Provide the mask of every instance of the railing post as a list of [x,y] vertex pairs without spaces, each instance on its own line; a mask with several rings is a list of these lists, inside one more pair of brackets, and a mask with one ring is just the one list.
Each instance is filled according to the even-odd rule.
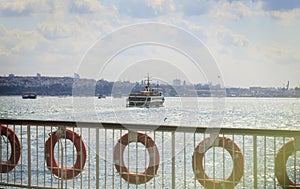
[[175,179],[176,181],[175,176],[175,132],[172,132],[172,189],[175,189]]
[[99,128],[97,128],[96,131],[96,188],[99,189],[99,178],[100,180],[99,175]]
[[253,137],[253,168],[254,184],[254,189],[257,189],[257,137],[255,134]]
[[[0,159],[2,162],[2,137],[0,134]],[[0,180],[2,183],[2,174],[0,174]],[[1,171],[2,171],[2,167],[0,170]],[[0,126],[1,126],[1,125],[0,124]]]
[[27,147],[28,147],[27,151],[28,167],[27,166],[28,172],[28,188],[31,188],[31,132],[29,124],[27,127]]

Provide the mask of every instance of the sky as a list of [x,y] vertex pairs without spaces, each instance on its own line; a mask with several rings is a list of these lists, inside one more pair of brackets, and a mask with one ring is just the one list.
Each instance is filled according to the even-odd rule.
[[[225,86],[240,87],[262,86],[267,87],[283,87],[289,81],[292,88],[300,85],[300,0],[247,0],[243,1],[227,0],[117,0],[113,1],[107,0],[28,0],[24,1],[16,0],[0,0],[0,76],[11,74],[20,75],[35,75],[39,73],[45,76],[72,76],[76,71],[81,77],[102,78],[114,81],[121,80],[140,81],[149,71],[153,78],[163,81],[171,81],[177,77],[191,83],[222,82]],[[195,52],[199,52],[202,58],[197,59]],[[206,64],[215,64],[209,68],[205,68]],[[104,50],[109,56],[103,56]]]

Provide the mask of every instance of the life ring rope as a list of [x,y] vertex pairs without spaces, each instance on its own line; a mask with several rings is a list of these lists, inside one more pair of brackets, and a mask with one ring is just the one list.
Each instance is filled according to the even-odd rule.
[[[129,183],[139,185],[137,184],[142,184],[146,183],[156,176],[159,165],[159,153],[156,145],[152,138],[145,134],[137,132],[129,131],[130,132],[126,134],[121,137],[116,144],[114,148],[114,163],[118,173],[122,176],[121,177]],[[123,157],[126,146],[132,142],[139,142],[143,144],[146,148],[148,152],[149,156],[149,161],[148,166],[144,172],[134,172],[129,170],[126,166]]]
[[[86,160],[86,150],[85,145],[80,135],[79,135],[71,130],[67,129],[58,129],[58,130],[50,134],[48,139],[45,143],[45,156],[47,167],[54,175],[61,179],[66,180],[72,179],[80,174],[84,169],[85,164]],[[54,154],[54,150],[56,143],[61,139],[67,139],[71,141],[74,145],[76,149],[76,159],[74,165],[71,167],[60,167],[55,158]]]
[[0,165],[0,173],[7,173],[14,169],[15,167],[18,163],[21,153],[21,145],[19,140],[17,136],[14,131],[5,125],[1,125],[0,128],[0,137],[4,136],[8,139],[7,143],[9,143],[11,147],[11,152],[9,157],[8,160],[4,161],[1,160]]

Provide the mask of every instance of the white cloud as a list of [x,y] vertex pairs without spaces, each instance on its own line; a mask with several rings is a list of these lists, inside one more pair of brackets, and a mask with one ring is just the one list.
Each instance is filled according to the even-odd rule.
[[0,57],[1,55],[5,56],[9,56],[20,53],[26,55],[31,55],[36,53],[42,46],[47,45],[47,43],[37,32],[31,31],[27,31],[27,32],[20,30],[14,29],[16,30],[8,30],[2,25],[0,25],[0,33],[2,34],[0,37],[0,42],[1,40],[0,47]]
[[25,1],[11,1],[13,2],[7,1],[2,1],[0,11],[1,9],[1,15],[6,16],[18,16],[27,15],[31,13],[32,9],[31,3],[29,3]]
[[103,11],[104,7],[103,6],[99,1],[95,0],[74,0],[76,1],[72,1],[70,5],[70,11],[74,13],[84,14],[87,13],[92,13],[96,12]]
[[68,38],[74,36],[78,30],[78,28],[76,24],[72,23],[67,23],[51,21],[50,22],[40,23],[38,26],[37,30],[46,38],[50,40],[54,40],[62,38]]
[[249,1],[246,2],[236,1],[229,2],[225,0],[221,1],[214,1],[211,6],[211,8],[209,12],[209,16],[211,19],[222,20],[235,20],[235,21],[245,17],[252,17],[261,16],[264,14],[262,9],[262,5],[261,2],[257,2]]
[[175,11],[176,7],[173,1],[171,0],[129,0],[125,1],[121,0],[116,0],[118,1],[107,1],[106,4],[107,6],[114,7],[122,17],[128,18],[128,17],[136,19],[149,19],[164,15],[169,14]]
[[223,25],[219,24],[214,24],[216,25],[212,25],[206,30],[206,34],[208,38],[208,42],[210,42],[210,41],[218,43],[223,48],[230,48],[235,47],[233,48],[241,47],[245,47],[249,46],[250,42],[250,40],[244,35],[240,35],[242,34],[235,33],[231,30]]
[[169,14],[175,11],[176,8],[175,5],[172,0],[146,0],[146,2],[148,5],[148,6],[152,7],[152,8],[154,11],[155,15],[165,14]]
[[281,24],[286,25],[288,25],[295,22],[298,22],[300,18],[300,7],[299,9],[295,9],[288,11],[269,11],[267,14],[267,15],[276,20]]
[[31,15],[35,13],[41,13],[50,12],[51,8],[52,8],[51,1],[47,0],[30,0],[22,1],[16,0],[12,0],[10,1],[1,1],[0,4],[0,15],[5,16],[27,16]]
[[262,54],[267,63],[268,62],[279,64],[299,64],[300,60],[300,55],[298,49],[295,49],[285,45],[286,44],[279,44],[278,42],[274,42],[264,49],[261,49]]

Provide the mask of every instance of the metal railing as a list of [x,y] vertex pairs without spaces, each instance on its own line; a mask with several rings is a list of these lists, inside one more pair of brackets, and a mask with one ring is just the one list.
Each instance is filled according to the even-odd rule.
[[13,188],[165,188],[253,188],[299,188],[300,178],[300,162],[299,157],[300,143],[300,131],[249,129],[223,128],[214,128],[216,135],[209,134],[207,127],[195,127],[160,125],[79,122],[0,119],[1,126],[0,155],[1,160],[0,169],[0,187]]

